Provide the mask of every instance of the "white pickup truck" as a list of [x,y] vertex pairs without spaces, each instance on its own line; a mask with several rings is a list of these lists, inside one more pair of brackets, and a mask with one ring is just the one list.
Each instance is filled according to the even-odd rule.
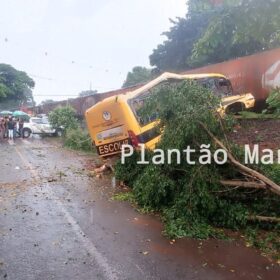
[[32,134],[46,135],[61,136],[63,131],[62,128],[56,128],[56,129],[51,126],[47,118],[31,117],[29,121],[30,122],[25,122],[23,127],[22,132],[23,138],[28,138]]

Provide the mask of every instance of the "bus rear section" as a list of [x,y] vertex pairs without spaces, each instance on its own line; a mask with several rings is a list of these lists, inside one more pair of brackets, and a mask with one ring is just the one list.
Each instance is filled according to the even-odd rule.
[[104,100],[87,110],[85,114],[86,119],[89,132],[92,139],[97,149],[98,154],[102,157],[105,157],[120,153],[123,144],[131,144],[130,134],[130,130],[129,125],[133,128],[133,124],[131,124],[133,117],[124,100],[120,97],[111,97]]

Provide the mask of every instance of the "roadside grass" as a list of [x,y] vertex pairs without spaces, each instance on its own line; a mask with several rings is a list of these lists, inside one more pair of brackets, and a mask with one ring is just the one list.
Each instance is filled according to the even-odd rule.
[[142,207],[138,204],[135,196],[132,190],[131,190],[124,192],[120,192],[113,195],[112,200],[116,201],[125,202],[129,202],[138,212],[142,214],[146,214],[155,213],[155,211],[150,207],[145,207],[147,206]]
[[95,150],[92,144],[91,138],[90,137],[87,131],[80,128],[76,128],[74,129],[70,129],[66,130],[66,132],[63,138],[63,140],[64,146],[74,150],[76,150],[88,152],[94,152]]
[[258,113],[246,111],[242,111],[244,112],[240,112],[238,116],[235,116],[236,119],[279,119],[280,117],[279,115],[272,114]]
[[273,259],[275,259],[280,265],[280,240],[279,227],[276,226],[275,230],[265,231],[261,229],[257,226],[252,226],[250,227],[249,227],[245,230],[244,235],[247,247],[254,247],[259,249],[266,256],[270,257],[271,255]]
[[113,195],[112,199],[116,201],[125,201],[129,202],[133,204],[136,204],[135,196],[134,196],[133,192],[129,192],[131,191],[127,192],[123,192],[117,193]]

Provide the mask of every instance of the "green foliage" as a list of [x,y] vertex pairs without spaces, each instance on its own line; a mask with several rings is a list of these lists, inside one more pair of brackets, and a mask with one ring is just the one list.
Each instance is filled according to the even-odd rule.
[[194,45],[191,60],[194,66],[199,66],[208,63],[215,63],[238,57],[252,54],[259,51],[267,50],[280,45],[279,36],[279,28],[280,22],[279,18],[280,6],[278,1],[270,0],[266,1],[258,0],[251,1],[247,0],[241,1],[233,1],[232,5],[224,5],[217,14],[210,22],[208,27],[203,35]]
[[69,148],[76,150],[88,151],[92,151],[93,150],[92,143],[91,139],[88,133],[84,130],[80,128],[68,128],[66,131],[64,138],[64,145]]
[[179,71],[212,63],[216,63],[234,58],[252,54],[280,46],[280,31],[279,33],[280,20],[279,16],[280,8],[279,1],[271,0],[266,1],[260,0],[232,0],[222,1],[216,5],[214,1],[202,0],[190,0],[188,13],[185,18],[180,18],[173,22],[173,26],[168,32],[162,33],[168,37],[166,41],[155,49],[150,57],[150,61],[151,65],[156,66],[159,71]]
[[114,195],[112,199],[118,201],[127,201],[134,204],[135,202],[135,198],[133,193],[131,192],[120,192],[122,193],[118,193]]
[[268,106],[268,110],[271,110],[276,116],[280,116],[280,89],[279,87],[275,89],[270,93],[270,94],[266,101],[269,107]]
[[69,148],[76,150],[89,151],[93,150],[91,137],[89,136],[88,132],[80,127],[77,119],[75,116],[76,112],[72,107],[68,106],[60,107],[53,110],[49,115],[49,121],[53,127],[62,127],[64,130],[64,145]]
[[55,103],[55,101],[51,99],[45,99],[47,100],[44,100],[39,104],[42,105],[48,104]]
[[[139,159],[139,153],[134,153],[133,157],[129,158],[123,166],[120,162],[116,165],[116,175],[119,180],[124,180],[133,190],[134,197],[139,205],[144,208],[161,212],[165,225],[165,233],[171,237],[181,237],[185,236],[201,238],[206,238],[212,236],[221,236],[221,232],[218,228],[240,229],[248,226],[248,215],[279,215],[279,198],[272,194],[259,190],[254,192],[242,189],[225,188],[219,184],[221,178],[230,179],[242,176],[228,164],[218,165],[213,162],[209,165],[193,165],[187,164],[183,153],[180,166],[176,163],[156,165],[137,165],[136,161]],[[200,155],[200,144],[211,144],[210,149],[213,153],[215,146],[214,142],[201,127],[201,123],[207,127],[213,134],[225,143],[238,160],[242,161],[244,156],[243,151],[238,147],[226,141],[224,131],[228,131],[233,123],[232,117],[221,120],[216,112],[219,101],[210,91],[190,81],[167,85],[156,88],[141,112],[143,118],[156,113],[159,120],[159,129],[163,130],[162,137],[157,147],[167,151],[167,149],[178,149],[182,151],[189,146],[197,151],[192,154],[192,160],[197,162]],[[266,173],[277,182],[280,178],[279,165],[270,168],[259,166],[258,169]],[[153,154],[149,153],[147,159],[148,161]],[[223,129],[220,128],[223,121]]]
[[11,66],[6,64],[0,64],[0,103],[12,100],[17,102],[17,104],[24,102],[33,102],[32,90],[36,84],[34,82],[25,72],[17,70]]
[[243,111],[239,113],[242,119],[278,119],[279,117],[278,115],[272,114],[268,111],[271,111],[266,109],[261,112],[263,113],[256,113],[248,111]]
[[175,190],[175,182],[163,173],[161,169],[155,166],[151,166],[145,169],[141,175],[135,180],[133,185],[135,197],[140,206],[144,206],[144,207],[157,209],[158,208],[168,204],[172,200],[173,194]]
[[78,125],[78,121],[75,116],[76,113],[74,109],[70,106],[66,106],[62,107],[59,107],[50,112],[49,117],[50,124],[54,127],[62,127],[66,130],[71,129],[77,129]]
[[151,69],[139,66],[137,66],[133,68],[131,72],[128,72],[125,82],[123,84],[123,88],[147,82],[153,78],[152,72]]
[[279,185],[280,185],[280,164],[274,164],[272,165],[262,165],[261,168],[265,174],[269,177],[276,183]]
[[168,71],[180,71],[188,69],[192,66],[190,60],[192,53],[193,47],[195,43],[202,35],[205,31],[212,16],[211,14],[205,14],[203,17],[198,14],[196,15],[187,15],[186,18],[179,18],[171,21],[173,24],[172,28],[168,31],[163,33],[168,39],[158,46],[157,47],[150,56],[150,63],[152,66],[156,66],[157,70],[161,72]]
[[249,226],[245,231],[245,235],[248,246],[253,246],[260,249],[267,254],[272,255],[276,260],[280,260],[280,227],[276,225],[274,228],[267,232],[261,231],[260,230],[258,226]]
[[140,156],[138,152],[134,152],[132,156],[127,159],[125,165],[121,164],[120,160],[116,162],[115,169],[115,173],[116,179],[124,181],[127,185],[132,186],[134,181],[139,174],[143,171],[144,167],[143,165],[138,165],[136,161],[140,160]]
[[206,143],[209,143],[209,139],[198,124],[198,122],[207,123],[210,130],[221,132],[218,128],[220,124],[217,122],[216,109],[219,104],[219,98],[214,95],[210,90],[201,87],[192,81],[185,81],[180,83],[176,83],[166,86],[159,87],[153,91],[152,96],[153,96],[146,105],[144,110],[142,112],[144,118],[156,111],[160,120],[160,128],[164,127],[164,131],[160,147],[164,149],[172,148],[182,150],[188,145],[193,143],[196,138],[200,139]]

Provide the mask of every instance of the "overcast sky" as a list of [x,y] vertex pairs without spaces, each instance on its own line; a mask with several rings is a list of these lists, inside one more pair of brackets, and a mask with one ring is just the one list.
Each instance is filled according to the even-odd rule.
[[34,97],[37,103],[47,99],[59,100],[73,97],[83,90],[89,89],[91,84],[92,88],[101,92],[119,88],[122,84],[128,71],[135,65],[149,66],[149,56],[157,45],[165,39],[160,34],[170,28],[169,18],[183,17],[187,12],[186,0],[10,0],[1,2],[0,33],[0,63],[10,64],[16,68],[27,72],[35,81]]

